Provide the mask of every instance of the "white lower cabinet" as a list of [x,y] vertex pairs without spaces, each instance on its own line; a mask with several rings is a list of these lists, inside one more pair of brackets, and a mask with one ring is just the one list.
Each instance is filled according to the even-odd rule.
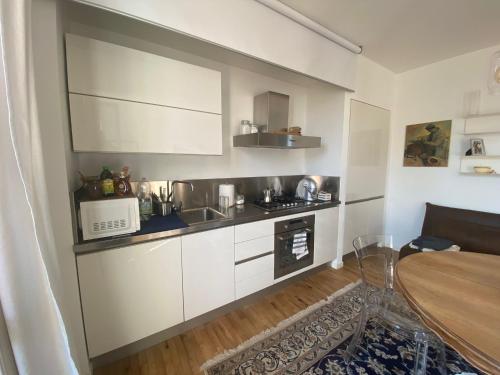
[[77,256],[82,307],[89,354],[91,358],[95,357],[173,326],[183,321],[182,271],[181,256],[181,238],[175,238],[166,240],[158,241]]
[[235,266],[235,276],[236,298],[237,299],[241,298],[273,285],[274,279],[274,254],[270,254],[265,256],[242,263]]
[[218,229],[182,236],[182,262],[185,320],[190,319],[229,303],[235,300],[234,259],[234,226]]
[[315,225],[314,266],[317,266],[326,263],[335,259],[337,250],[338,231],[339,211],[338,207],[329,208],[315,211]]
[[315,211],[315,264],[274,281],[274,221],[311,214],[307,213],[206,231],[169,239],[156,241],[77,256],[82,307],[89,354],[93,358],[141,339],[198,316],[270,286],[274,283],[335,259],[337,243],[338,207]]

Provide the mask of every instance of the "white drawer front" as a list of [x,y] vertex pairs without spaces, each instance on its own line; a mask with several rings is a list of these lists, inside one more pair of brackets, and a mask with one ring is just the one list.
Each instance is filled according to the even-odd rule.
[[238,243],[235,244],[235,261],[237,262],[243,260],[263,254],[274,250],[274,236],[268,236],[256,239]]
[[235,226],[235,242],[237,243],[267,236],[274,235],[274,219],[265,220],[244,224]]
[[272,254],[251,261],[240,264],[235,267],[235,275],[236,299],[240,298],[256,292],[272,285],[274,281],[274,255]]

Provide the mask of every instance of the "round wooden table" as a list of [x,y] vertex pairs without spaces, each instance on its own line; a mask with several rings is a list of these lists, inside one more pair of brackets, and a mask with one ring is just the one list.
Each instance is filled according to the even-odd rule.
[[395,278],[403,294],[412,308],[418,313],[427,326],[440,336],[443,341],[453,348],[477,368],[491,374],[500,374],[500,256],[466,252],[430,252],[416,254],[403,258],[396,266]]

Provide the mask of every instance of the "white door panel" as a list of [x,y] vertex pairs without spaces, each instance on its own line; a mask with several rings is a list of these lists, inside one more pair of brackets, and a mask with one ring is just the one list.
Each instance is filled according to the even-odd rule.
[[345,218],[344,241],[344,255],[354,251],[352,244],[352,241],[358,236],[370,234],[384,234],[384,204],[385,200],[382,198],[351,204],[347,204],[345,207]]
[[352,99],[351,104],[349,139],[348,159],[346,189],[346,202],[385,195],[388,145],[390,125],[390,112],[384,109],[353,100]]

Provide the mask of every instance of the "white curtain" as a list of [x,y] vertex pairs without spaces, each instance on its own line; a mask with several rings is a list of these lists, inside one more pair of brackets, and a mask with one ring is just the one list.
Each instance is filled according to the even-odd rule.
[[[47,205],[45,181],[35,97],[31,48],[31,0],[0,0],[1,53],[0,70],[0,299],[11,348],[19,374],[54,375],[78,374],[70,354],[65,327],[51,287],[46,265],[44,261],[50,253],[55,251]],[[7,337],[0,337],[0,343]],[[6,351],[5,344],[1,349]],[[9,368],[4,366],[3,371]]]

